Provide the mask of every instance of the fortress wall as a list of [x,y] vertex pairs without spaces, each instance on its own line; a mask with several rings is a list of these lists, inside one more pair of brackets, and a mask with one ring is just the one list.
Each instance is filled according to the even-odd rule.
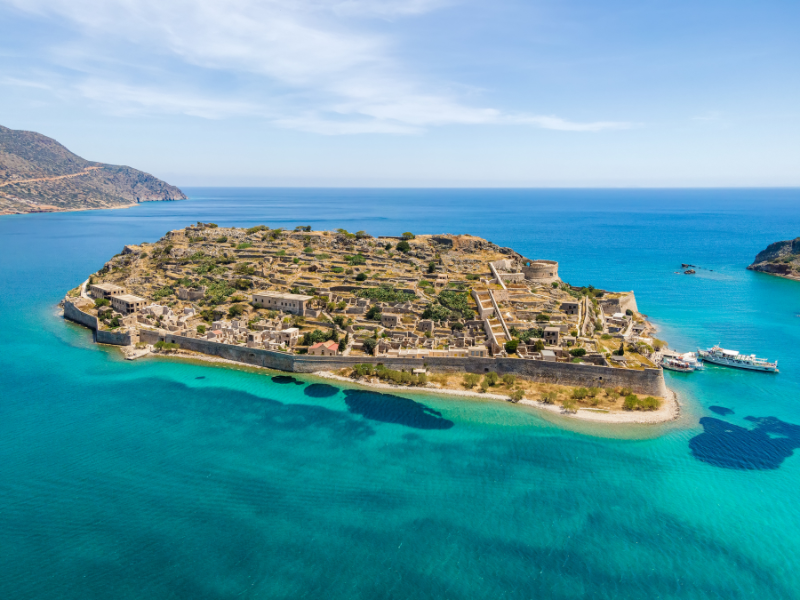
[[68,299],[64,304],[64,317],[68,319],[91,329],[97,332],[98,326],[97,317],[85,313],[78,308],[71,302]]
[[[159,332],[142,329],[139,335],[140,341],[151,344],[161,341],[178,344],[182,349],[210,355],[250,365],[290,372],[307,373],[324,370],[335,370],[361,363],[382,364],[390,368],[399,370],[403,369],[428,368],[431,372],[454,373],[470,372],[481,374],[492,371],[501,375],[509,373],[525,377],[533,381],[571,386],[630,387],[635,393],[665,396],[666,388],[662,371],[658,369],[630,370],[591,365],[586,363],[558,363],[509,358],[456,358],[432,357],[421,359],[386,357],[359,357],[341,356],[329,357],[302,355],[294,355],[262,349],[228,345],[203,339],[185,337],[164,331]],[[64,317],[97,331],[97,319],[81,311],[66,301]],[[125,345],[131,343],[128,334],[98,331],[98,342]]]

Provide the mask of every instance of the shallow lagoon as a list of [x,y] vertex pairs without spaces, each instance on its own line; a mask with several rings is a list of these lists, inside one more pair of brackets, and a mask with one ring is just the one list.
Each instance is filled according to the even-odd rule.
[[[794,446],[799,421],[800,284],[742,270],[768,242],[795,237],[800,229],[798,191],[571,191],[189,190],[193,201],[145,205],[129,210],[0,218],[1,335],[0,408],[0,596],[10,598],[224,598],[228,597],[629,598],[790,598],[799,587],[800,512],[794,499],[800,480],[800,461]],[[679,349],[718,343],[780,359],[781,373],[776,376],[711,368],[691,375],[667,374],[668,381],[688,402],[681,421],[660,427],[613,428],[571,424],[523,406],[404,393],[401,400],[315,379],[161,359],[125,363],[115,350],[92,345],[89,331],[59,320],[52,304],[126,243],[156,239],[166,231],[199,220],[231,224],[363,228],[373,233],[467,231],[532,256],[557,259],[564,280],[611,289],[635,289],[640,308],[662,327],[662,336]],[[673,275],[682,261],[701,266],[695,277]],[[481,209],[487,200],[497,208],[489,219]]]

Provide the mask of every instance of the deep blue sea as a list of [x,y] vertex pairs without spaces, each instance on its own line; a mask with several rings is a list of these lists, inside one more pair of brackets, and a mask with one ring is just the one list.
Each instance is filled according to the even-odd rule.
[[[800,190],[396,190],[188,188],[189,201],[143,204],[132,209],[0,217],[0,600],[319,598],[558,599],[800,599],[800,284],[744,270],[758,252],[771,242],[800,236]],[[681,420],[662,426],[606,426],[579,424],[512,404],[414,394],[364,396],[305,377],[271,380],[274,374],[155,358],[125,363],[115,349],[93,345],[90,332],[60,319],[56,306],[62,295],[129,243],[149,241],[199,220],[227,225],[363,229],[373,234],[470,232],[534,258],[557,259],[564,281],[614,290],[635,290],[639,308],[655,322],[672,347],[685,350],[716,344],[779,360],[781,373],[774,375],[713,368],[695,374],[666,374],[684,402]],[[698,265],[696,276],[676,275],[682,262]],[[434,427],[424,418],[424,406],[442,414]]]

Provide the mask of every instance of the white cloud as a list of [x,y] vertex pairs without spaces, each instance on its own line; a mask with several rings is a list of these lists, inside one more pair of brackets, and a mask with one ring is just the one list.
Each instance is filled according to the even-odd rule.
[[432,126],[503,124],[524,125],[564,131],[589,132],[628,127],[626,123],[606,122],[575,123],[556,116],[506,114],[497,109],[468,106],[457,96],[411,74],[396,58],[393,38],[371,32],[364,22],[369,19],[392,19],[421,15],[449,4],[446,0],[121,0],[0,0],[36,17],[66,23],[79,34],[72,43],[52,49],[52,61],[72,73],[71,90],[116,112],[177,112],[204,118],[255,115],[274,121],[276,125],[327,134],[356,133],[418,133]]

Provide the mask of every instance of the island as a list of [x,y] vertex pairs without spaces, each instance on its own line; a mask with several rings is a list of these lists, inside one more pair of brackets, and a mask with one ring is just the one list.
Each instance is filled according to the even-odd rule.
[[557,261],[526,258],[517,252],[471,235],[403,235],[374,237],[363,231],[312,231],[310,225],[288,230],[260,225],[245,229],[199,223],[170,232],[157,242],[129,245],[63,298],[64,317],[95,330],[96,342],[121,346],[130,360],[152,353],[240,363],[261,368],[347,379],[374,386],[406,386],[439,393],[496,397],[595,420],[646,422],[675,418],[678,404],[666,385],[657,357],[664,343],[653,337],[654,328],[638,310],[634,293],[574,286],[560,280]]
[[187,198],[182,191],[147,173],[128,167],[88,161],[73,153],[55,140],[35,132],[13,130],[0,125],[0,215],[100,209],[126,208],[142,202],[180,200]]
[[793,240],[780,241],[769,245],[766,249],[758,253],[754,261],[747,269],[795,280],[800,280],[800,237]]

